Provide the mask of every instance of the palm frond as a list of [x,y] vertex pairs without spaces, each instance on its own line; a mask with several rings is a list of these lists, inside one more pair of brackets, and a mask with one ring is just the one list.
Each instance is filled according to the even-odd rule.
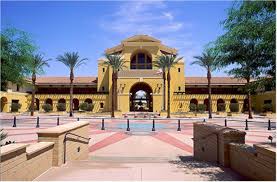
[[57,60],[58,61],[62,63],[66,66],[71,70],[73,70],[84,64],[85,64],[88,59],[86,58],[81,59],[78,53],[79,52],[68,52],[64,53],[64,55],[60,55],[56,58]]

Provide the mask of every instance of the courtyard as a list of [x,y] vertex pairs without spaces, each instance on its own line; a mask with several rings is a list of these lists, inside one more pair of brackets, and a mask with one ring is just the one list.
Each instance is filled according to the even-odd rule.
[[[37,143],[37,131],[39,130],[56,126],[58,116],[60,125],[85,120],[89,120],[89,137],[91,138],[89,144],[89,160],[70,161],[60,167],[52,167],[35,180],[138,180],[219,180],[245,180],[245,178],[239,175],[228,168],[222,167],[215,163],[202,162],[193,159],[193,122],[202,121],[218,124],[224,126],[227,118],[227,126],[233,128],[247,132],[245,142],[250,145],[270,142],[268,136],[273,136],[273,142],[275,142],[276,123],[274,118],[271,118],[271,130],[268,130],[268,118],[256,116],[254,120],[249,120],[248,125],[248,130],[245,130],[245,120],[248,115],[242,115],[235,117],[224,117],[216,116],[212,119],[202,118],[173,118],[169,119],[158,117],[159,118],[121,118],[95,117],[75,114],[75,117],[71,118],[64,116],[39,114],[39,128],[37,128],[37,117],[32,117],[25,115],[18,115],[16,118],[16,127],[12,127],[14,117],[10,114],[2,114],[1,120],[4,131],[9,134],[5,141],[14,141],[17,143]],[[181,131],[177,131],[178,127],[178,119],[180,119],[180,127]],[[127,131],[127,119],[129,119],[129,131]],[[154,119],[155,130],[153,132],[153,119]]]

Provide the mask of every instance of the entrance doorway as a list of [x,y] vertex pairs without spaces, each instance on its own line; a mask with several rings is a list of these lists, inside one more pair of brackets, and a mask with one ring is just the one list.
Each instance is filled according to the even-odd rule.
[[153,103],[152,92],[152,88],[147,84],[143,82],[139,82],[139,83],[134,84],[130,90],[130,111],[150,112],[153,112]]

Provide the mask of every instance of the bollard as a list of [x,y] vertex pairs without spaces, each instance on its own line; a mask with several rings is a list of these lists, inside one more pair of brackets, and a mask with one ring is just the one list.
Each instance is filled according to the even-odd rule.
[[104,118],[102,118],[102,123],[101,130],[105,130],[104,125]]
[[153,122],[152,131],[155,131],[155,120],[153,118]]
[[272,121],[268,120],[268,130],[271,130],[271,122]]
[[203,121],[204,122],[206,122],[205,118]]
[[127,119],[127,129],[125,130],[130,131],[129,123],[129,119]]
[[227,119],[225,119],[225,127],[227,127]]
[[14,116],[13,125],[13,127],[16,127],[16,116]]
[[180,123],[180,119],[178,119],[178,126],[177,131],[181,131]]
[[246,123],[245,130],[248,130],[248,120],[246,118],[245,125]]
[[57,117],[57,125],[58,127],[60,123],[59,122],[59,117]]
[[80,120],[78,116],[77,121],[79,121]]
[[39,117],[37,117],[36,129],[37,128],[39,128],[40,127],[39,122]]

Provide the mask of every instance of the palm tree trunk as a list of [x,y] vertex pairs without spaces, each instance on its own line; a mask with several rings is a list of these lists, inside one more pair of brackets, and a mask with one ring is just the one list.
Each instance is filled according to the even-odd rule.
[[208,71],[207,75],[208,83],[208,93],[209,91],[208,96],[209,103],[208,105],[209,109],[208,107],[209,117],[210,118],[212,118],[212,107],[211,92],[211,73],[209,68]]
[[118,98],[117,87],[117,72],[115,72],[115,76],[114,81],[115,87],[114,85],[115,89],[114,87],[115,91],[115,98],[114,96],[115,102],[115,110],[118,110],[118,102],[117,104],[118,100],[117,96]]
[[170,69],[168,69],[167,78],[168,85],[167,96],[168,99],[167,104],[167,118],[170,118],[170,78],[171,80],[170,73]]
[[[248,106],[248,116],[249,114],[248,118],[250,119],[253,119],[252,112],[252,105],[251,96],[250,89],[248,88],[247,92]],[[250,80],[250,78],[247,78],[247,84],[249,87]]]
[[163,109],[165,112],[166,108],[166,74],[164,68],[163,70]]
[[72,117],[73,115],[73,83],[74,77],[73,70],[71,70],[70,75],[70,115],[68,116]]
[[34,108],[35,94],[35,86],[36,76],[34,73],[32,76],[32,92],[31,107],[31,116],[34,116]]
[[114,112],[115,98],[114,100],[115,92],[115,74],[113,71],[112,76],[112,100],[111,113],[111,117],[114,118]]

